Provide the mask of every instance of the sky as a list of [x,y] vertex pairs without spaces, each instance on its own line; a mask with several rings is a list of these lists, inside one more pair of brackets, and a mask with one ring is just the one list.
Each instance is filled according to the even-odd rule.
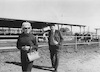
[[[70,24],[86,25],[86,32],[87,30],[95,32],[95,28],[100,28],[100,0],[0,0],[0,17],[7,18],[20,19],[24,19],[36,21],[40,21],[55,22]],[[79,31],[80,28],[78,27],[73,27],[73,31]]]

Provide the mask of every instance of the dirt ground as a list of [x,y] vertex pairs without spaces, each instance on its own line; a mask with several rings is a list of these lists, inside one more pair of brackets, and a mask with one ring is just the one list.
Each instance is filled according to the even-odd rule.
[[[59,56],[60,54],[60,58],[58,72],[100,72],[100,51],[99,47],[98,47],[95,45],[81,45],[79,46],[78,47],[78,51],[76,52],[74,51],[74,47],[72,46],[63,46],[60,51]],[[22,72],[21,70],[20,55],[19,51],[0,51],[0,72]],[[33,65],[32,72],[51,72],[54,70],[51,67],[51,62],[49,56],[50,58],[48,47],[42,47],[44,48],[40,48],[38,51],[40,52],[41,56],[41,58],[37,60],[34,61]]]

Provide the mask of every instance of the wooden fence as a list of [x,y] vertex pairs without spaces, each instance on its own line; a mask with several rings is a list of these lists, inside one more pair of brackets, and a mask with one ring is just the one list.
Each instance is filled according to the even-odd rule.
[[[91,45],[91,44],[97,44],[100,47],[100,36],[99,35],[96,35],[95,37],[94,36],[91,36],[91,41],[90,42],[86,42],[84,40],[82,40],[82,38],[84,38],[84,37],[88,37],[88,36],[63,36],[64,39],[62,45],[67,46],[67,45],[74,45],[75,46],[75,51],[77,51],[78,45],[84,44],[83,45]],[[42,46],[48,46],[48,36],[36,36],[37,39],[37,41],[39,45],[39,47],[42,47]],[[16,43],[17,39],[16,39],[18,36],[0,36],[0,43],[2,43],[3,44],[3,41],[5,43],[9,42],[9,41],[11,42],[14,41],[14,43]],[[77,39],[78,37],[81,37],[81,40],[78,41]],[[6,39],[6,37],[9,37],[9,39]],[[2,37],[5,38],[5,39],[2,39]],[[15,39],[12,39],[12,37],[14,38],[15,37]],[[90,37],[90,36],[89,37]],[[11,39],[10,39],[11,38]],[[5,44],[4,44],[5,45]],[[14,45],[15,45],[15,44]],[[9,48],[10,48],[10,47]]]

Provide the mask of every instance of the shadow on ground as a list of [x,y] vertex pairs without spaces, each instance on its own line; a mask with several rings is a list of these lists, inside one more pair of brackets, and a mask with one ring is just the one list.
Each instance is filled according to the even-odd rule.
[[[52,67],[43,66],[33,65],[33,68],[35,68],[43,70],[53,71],[52,68]],[[11,62],[7,61],[5,63],[10,64],[19,65],[17,66],[22,66],[20,62]]]

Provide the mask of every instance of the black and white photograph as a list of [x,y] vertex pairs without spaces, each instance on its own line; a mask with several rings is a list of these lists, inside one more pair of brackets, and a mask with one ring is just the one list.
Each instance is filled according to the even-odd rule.
[[100,72],[100,0],[0,0],[0,72]]

